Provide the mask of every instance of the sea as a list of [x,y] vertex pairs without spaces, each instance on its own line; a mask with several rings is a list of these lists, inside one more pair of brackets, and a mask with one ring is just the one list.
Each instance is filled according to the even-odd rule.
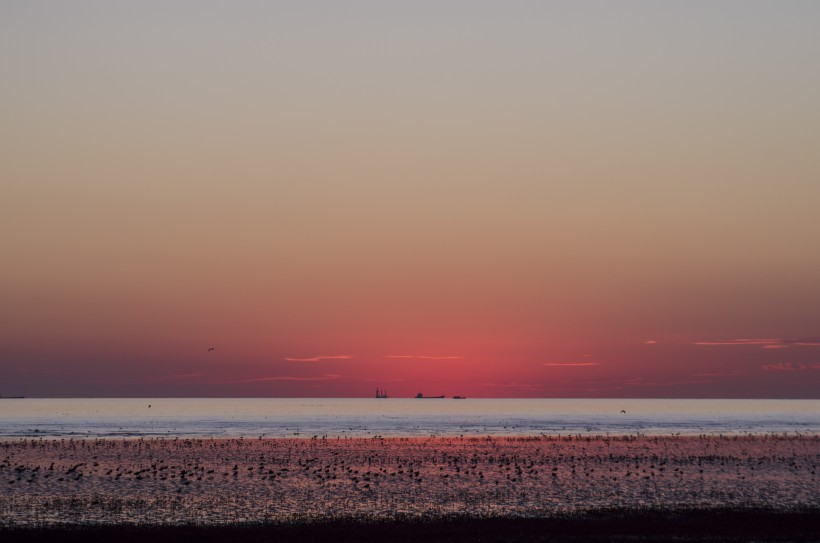
[[0,399],[0,439],[39,438],[180,438],[369,437],[593,435],[655,435],[820,434],[820,400],[604,399],[466,399],[440,398],[416,399],[210,398],[25,399]]

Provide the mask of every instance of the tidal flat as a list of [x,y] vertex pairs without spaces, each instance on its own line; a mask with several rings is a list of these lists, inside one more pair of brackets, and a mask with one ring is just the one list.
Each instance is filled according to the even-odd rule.
[[192,439],[23,439],[0,441],[0,525],[6,529],[81,526],[220,526],[354,522],[427,521],[445,519],[549,519],[601,511],[763,510],[787,513],[820,511],[820,489],[817,473],[820,462],[820,435],[648,436],[555,436],[434,438]]

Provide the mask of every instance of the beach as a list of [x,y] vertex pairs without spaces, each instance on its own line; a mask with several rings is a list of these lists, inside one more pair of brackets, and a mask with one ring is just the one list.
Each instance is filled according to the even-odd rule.
[[820,495],[817,472],[820,461],[820,435],[653,436],[554,436],[410,438],[204,439],[46,439],[6,440],[0,443],[0,519],[4,529],[87,527],[224,527],[274,525],[314,525],[331,522],[356,523],[528,520],[533,522],[593,515],[604,510],[617,516],[654,512],[760,511],[816,515],[820,508]]

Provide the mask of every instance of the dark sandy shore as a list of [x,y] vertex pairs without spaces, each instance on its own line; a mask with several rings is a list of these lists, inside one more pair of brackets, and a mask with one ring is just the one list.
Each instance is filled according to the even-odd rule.
[[7,543],[31,543],[40,542],[85,543],[92,541],[115,541],[123,543],[177,543],[186,541],[251,543],[262,542],[372,543],[439,542],[453,541],[490,543],[497,542],[648,542],[652,541],[701,542],[820,542],[820,509],[795,511],[709,509],[705,510],[602,510],[549,518],[502,518],[482,519],[446,518],[435,520],[352,521],[336,520],[307,523],[261,524],[218,526],[75,526],[35,528],[0,528],[0,539]]
[[4,540],[145,539],[163,540],[241,541],[408,541],[412,540],[525,541],[639,540],[678,538],[683,541],[820,541],[820,485],[816,476],[820,458],[820,436],[767,436],[695,437],[668,436],[376,439],[24,440],[0,442],[0,535]]

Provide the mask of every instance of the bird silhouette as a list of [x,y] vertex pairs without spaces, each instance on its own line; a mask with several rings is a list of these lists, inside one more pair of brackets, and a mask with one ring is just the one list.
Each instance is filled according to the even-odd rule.
[[215,347],[210,347],[208,350],[208,352],[215,351]]

